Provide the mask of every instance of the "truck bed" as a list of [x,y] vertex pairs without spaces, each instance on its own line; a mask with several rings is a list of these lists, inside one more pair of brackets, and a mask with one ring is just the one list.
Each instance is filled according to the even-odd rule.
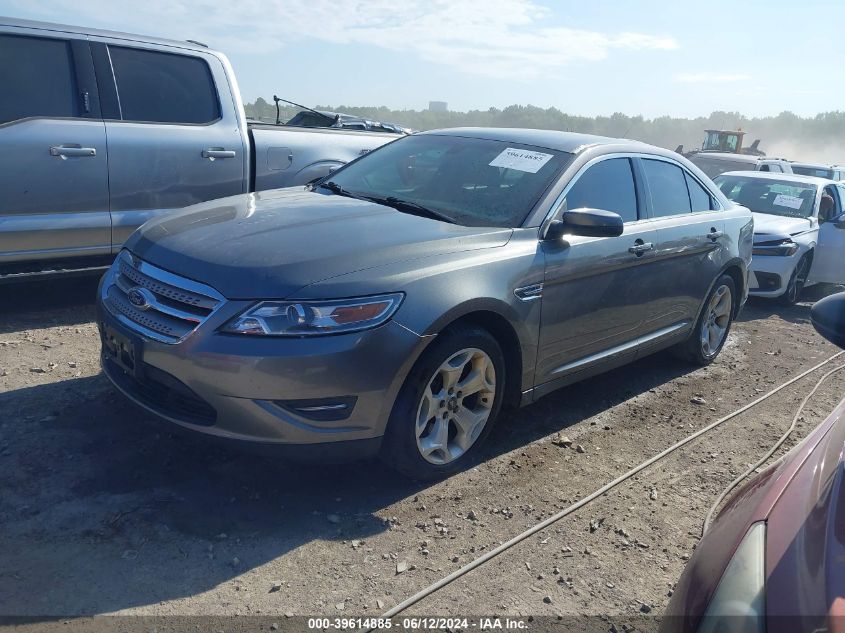
[[256,191],[301,185],[328,174],[334,169],[386,143],[405,136],[401,134],[329,128],[313,128],[257,123],[248,123],[248,130],[251,147],[252,164],[250,190]]

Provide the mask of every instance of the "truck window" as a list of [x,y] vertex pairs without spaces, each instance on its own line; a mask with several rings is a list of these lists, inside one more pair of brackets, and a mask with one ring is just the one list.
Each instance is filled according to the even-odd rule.
[[31,117],[75,117],[80,115],[73,64],[72,52],[68,41],[58,39],[16,36],[2,34],[0,38],[0,83],[3,93],[0,103],[0,123]]
[[203,124],[217,120],[220,116],[220,108],[215,86],[208,66],[204,60],[196,57],[132,48],[108,46],[115,76],[122,119],[131,121],[194,124]]
[[678,166],[667,162],[658,160],[644,159],[642,162],[651,194],[653,208],[652,212],[655,217],[671,216],[691,212],[690,196],[687,187],[683,170]]

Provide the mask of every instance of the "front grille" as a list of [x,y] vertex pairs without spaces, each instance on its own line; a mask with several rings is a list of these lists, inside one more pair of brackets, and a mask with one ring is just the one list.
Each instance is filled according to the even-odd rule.
[[119,387],[145,406],[165,416],[192,424],[207,426],[215,424],[217,415],[215,409],[180,381],[170,374],[141,362],[139,378],[132,376],[122,369],[109,357],[105,355],[103,362],[107,374]]
[[[118,256],[110,272],[109,284],[104,290],[103,302],[107,309],[127,325],[149,337],[167,343],[177,343],[194,331],[225,299],[210,287],[178,276],[158,268],[131,256],[127,251],[122,251]],[[130,302],[130,293],[143,299],[140,305]]]

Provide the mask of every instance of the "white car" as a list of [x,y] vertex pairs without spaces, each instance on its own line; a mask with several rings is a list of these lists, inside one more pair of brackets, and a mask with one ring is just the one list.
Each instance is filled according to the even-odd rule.
[[788,305],[797,302],[804,287],[817,283],[845,283],[845,184],[826,179],[800,175],[742,171],[731,171],[718,176],[713,180],[727,197],[752,211],[754,218],[754,237],[753,258],[749,274],[750,295],[777,298]]

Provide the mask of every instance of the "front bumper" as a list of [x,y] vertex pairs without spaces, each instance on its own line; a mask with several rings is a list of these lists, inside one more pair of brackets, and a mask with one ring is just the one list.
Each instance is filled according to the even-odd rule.
[[[340,443],[350,447],[350,458],[377,451],[397,394],[408,372],[425,345],[427,340],[392,321],[368,331],[333,336],[289,338],[223,334],[217,329],[250,304],[242,301],[227,302],[179,343],[168,343],[145,337],[124,318],[116,317],[104,304],[104,295],[115,274],[110,269],[101,282],[97,303],[98,321],[103,342],[102,363],[104,373],[120,391],[147,410],[184,428],[226,439],[265,445],[311,448],[322,456],[329,444]],[[138,352],[132,368],[119,361],[105,342],[106,331],[135,342]],[[331,409],[339,403],[346,403],[346,410]]]
[[791,256],[754,256],[749,272],[749,292],[752,296],[777,297],[784,293],[792,273],[803,253],[799,252]]

